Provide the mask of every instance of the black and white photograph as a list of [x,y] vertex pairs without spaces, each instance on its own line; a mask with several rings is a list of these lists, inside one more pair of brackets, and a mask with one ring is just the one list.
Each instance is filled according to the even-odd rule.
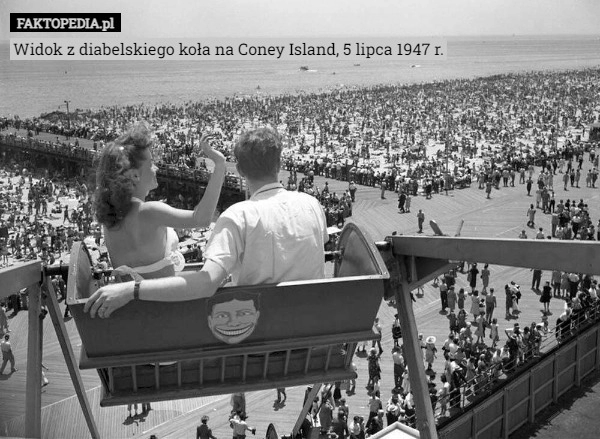
[[2,0],[0,8],[0,437],[59,439],[98,438],[247,438],[340,439],[597,438],[600,383],[600,5],[596,0],[344,0],[130,0]]

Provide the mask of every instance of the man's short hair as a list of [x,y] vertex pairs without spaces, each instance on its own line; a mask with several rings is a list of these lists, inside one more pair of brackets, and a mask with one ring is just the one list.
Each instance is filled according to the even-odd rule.
[[274,130],[270,128],[260,128],[255,130],[246,132],[241,136],[234,148],[234,152],[238,165],[239,171],[246,177],[254,180],[258,180],[268,177],[277,175],[280,169],[282,146],[281,136]]

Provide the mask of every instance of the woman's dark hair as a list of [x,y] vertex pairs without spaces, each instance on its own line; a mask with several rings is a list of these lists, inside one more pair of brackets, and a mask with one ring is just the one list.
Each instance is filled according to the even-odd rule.
[[153,145],[150,129],[145,122],[139,122],[134,125],[124,134],[113,142],[109,143],[103,150],[96,164],[96,190],[94,196],[94,208],[97,221],[109,228],[116,226],[128,213],[131,208],[134,183],[129,175],[125,175],[127,170],[139,168],[144,159],[144,152]]

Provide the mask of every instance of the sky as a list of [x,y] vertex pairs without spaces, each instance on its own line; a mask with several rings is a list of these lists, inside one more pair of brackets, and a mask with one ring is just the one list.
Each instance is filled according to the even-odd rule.
[[600,34],[600,0],[315,0],[61,0],[0,0],[0,38],[45,36],[60,37],[68,35],[53,34],[9,33],[9,12],[120,12],[122,16],[122,32],[119,36],[125,38],[157,38],[292,37],[342,37],[439,36],[514,35]]

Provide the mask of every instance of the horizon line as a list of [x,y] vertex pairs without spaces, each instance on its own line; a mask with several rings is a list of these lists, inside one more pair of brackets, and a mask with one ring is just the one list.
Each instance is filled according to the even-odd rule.
[[[139,36],[141,37],[129,36],[126,37],[120,36],[122,40],[141,39],[196,39],[200,38],[213,39],[217,39],[221,38],[228,39],[240,39],[245,38],[250,39],[305,38],[315,39],[334,38],[392,38],[397,37],[420,38],[425,38],[429,37],[455,39],[460,38],[479,38],[484,37],[488,38],[535,37],[600,37],[600,33],[550,33],[544,34],[530,33],[513,33],[511,34],[467,34],[445,35],[365,35],[329,35],[317,36],[303,35],[291,36],[287,35],[269,36],[234,36],[230,37],[216,36],[202,36],[190,37],[186,36],[174,37],[157,37]],[[78,35],[58,36],[49,35],[28,37],[27,35],[21,35],[17,36],[12,36],[7,39],[0,39],[0,44],[10,43],[11,38],[97,38],[101,35],[90,35],[83,37]],[[116,39],[120,37],[109,35],[105,39]]]

